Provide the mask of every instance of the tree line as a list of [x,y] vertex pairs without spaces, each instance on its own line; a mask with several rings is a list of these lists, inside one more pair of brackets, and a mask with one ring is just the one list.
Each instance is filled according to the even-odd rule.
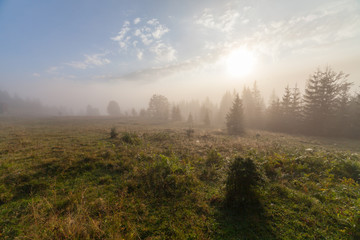
[[140,111],[139,117],[159,122],[174,121],[186,121],[197,124],[218,127],[226,127],[230,134],[243,132],[246,128],[267,130],[281,132],[324,136],[360,138],[360,93],[351,93],[352,83],[348,81],[348,74],[337,72],[327,66],[324,70],[318,69],[309,76],[303,94],[297,85],[292,87],[286,86],[283,94],[280,98],[273,94],[269,103],[266,107],[256,82],[250,87],[244,87],[240,96],[235,90],[233,92],[227,91],[222,98],[219,105],[212,103],[209,98],[202,102],[196,100],[186,101],[170,104],[167,98],[161,95],[153,95],[149,102],[148,108]]

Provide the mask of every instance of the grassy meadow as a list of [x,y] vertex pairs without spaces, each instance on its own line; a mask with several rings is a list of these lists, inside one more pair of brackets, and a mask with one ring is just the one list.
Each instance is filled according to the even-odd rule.
[[[360,141],[344,139],[334,139],[298,136],[250,130],[240,137],[226,135],[221,129],[194,127],[194,132],[188,131],[189,127],[184,124],[151,125],[124,118],[55,118],[22,119],[0,118],[0,239],[360,239]],[[263,181],[253,189],[256,197],[253,202],[241,207],[225,205],[226,185],[230,167],[235,158],[240,157],[252,159]],[[110,130],[116,128],[117,136],[110,139]]]

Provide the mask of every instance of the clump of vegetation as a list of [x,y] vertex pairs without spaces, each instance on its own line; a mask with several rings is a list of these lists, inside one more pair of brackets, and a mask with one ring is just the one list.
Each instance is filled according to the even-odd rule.
[[225,189],[226,193],[225,200],[227,206],[233,208],[242,210],[259,204],[257,189],[264,181],[264,178],[255,162],[250,158],[236,157],[231,165],[229,170]]
[[186,134],[188,138],[190,138],[194,135],[194,131],[195,132],[193,128],[190,128],[186,130]]
[[219,170],[221,167],[223,158],[222,157],[215,149],[211,149],[208,153],[205,160],[205,165],[203,169],[201,176],[200,174],[200,179],[206,181],[216,181],[219,177]]
[[110,138],[113,139],[117,137],[118,135],[118,131],[117,133],[116,127],[112,127],[110,131]]
[[137,134],[128,132],[124,132],[121,137],[121,140],[126,143],[129,144],[136,145],[140,144],[141,140],[138,136]]

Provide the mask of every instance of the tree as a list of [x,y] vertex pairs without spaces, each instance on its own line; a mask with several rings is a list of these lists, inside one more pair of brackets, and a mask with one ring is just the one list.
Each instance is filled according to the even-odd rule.
[[297,131],[301,130],[300,129],[302,118],[302,105],[301,94],[299,89],[296,84],[292,92],[291,99],[291,112],[292,132]]
[[305,91],[304,98],[304,115],[307,129],[312,133],[324,135],[324,134],[328,135],[334,132],[334,119],[335,115],[341,87],[342,84],[347,83],[347,78],[349,75],[342,72],[337,73],[330,68],[331,67],[326,67],[324,71],[322,71],[319,69],[309,77]]
[[287,132],[290,131],[291,125],[292,112],[291,105],[291,91],[288,85],[287,85],[285,89],[285,92],[282,98],[281,105],[282,116],[281,120],[282,130]]
[[255,81],[252,89],[245,87],[244,87],[243,91],[242,96],[244,107],[245,125],[251,128],[262,128],[263,126],[263,122],[262,115],[264,107],[264,103],[257,85],[256,81]]
[[236,135],[240,134],[244,132],[243,113],[242,101],[240,99],[238,94],[236,94],[234,99],[233,104],[229,112],[226,117],[226,124],[228,133],[232,135]]
[[179,106],[173,106],[171,113],[171,117],[172,121],[182,121],[182,118]]
[[86,109],[86,115],[89,116],[99,116],[100,114],[99,109],[91,106],[92,105],[88,105]]
[[116,101],[110,101],[107,107],[107,113],[111,116],[120,116],[121,114],[121,113],[119,105]]
[[267,126],[270,130],[274,131],[278,131],[281,130],[281,126],[282,126],[281,122],[282,118],[281,103],[278,97],[273,93],[273,94],[269,108],[267,110]]
[[217,119],[217,124],[221,125],[222,127],[225,123],[226,117],[226,115],[230,109],[232,105],[233,99],[233,95],[229,92],[231,91],[227,91],[223,96],[221,100],[219,109]]
[[193,118],[191,113],[189,113],[187,121],[188,124],[192,125],[193,123]]
[[161,95],[158,95],[154,94],[150,100],[149,102],[148,113],[150,118],[156,121],[162,122],[164,121],[168,121],[169,117],[169,104],[168,100],[165,96]]
[[202,110],[203,122],[205,126],[210,126],[211,121],[210,118],[210,110],[204,106],[203,105]]
[[138,115],[137,111],[133,108],[132,107],[131,114],[133,117],[137,117]]

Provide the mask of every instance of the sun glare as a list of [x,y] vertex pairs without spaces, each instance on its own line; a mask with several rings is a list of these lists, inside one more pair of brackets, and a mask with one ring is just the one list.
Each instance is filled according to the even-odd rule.
[[250,51],[244,48],[240,48],[235,50],[234,50],[228,55],[226,59],[226,63],[227,73],[233,77],[242,77],[247,75],[253,72],[256,63],[256,59],[253,52]]

